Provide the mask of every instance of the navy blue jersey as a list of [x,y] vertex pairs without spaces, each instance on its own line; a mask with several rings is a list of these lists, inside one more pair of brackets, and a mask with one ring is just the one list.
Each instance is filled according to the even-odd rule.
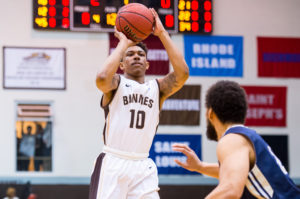
[[248,138],[252,143],[254,147],[256,158],[255,164],[251,170],[248,174],[248,178],[244,192],[242,198],[244,199],[248,198],[277,199],[300,199],[300,190],[293,182],[289,176],[288,173],[281,163],[279,159],[275,156],[271,149],[261,136],[257,134],[255,130],[248,128],[244,126],[240,125],[241,126],[235,126],[230,128],[225,132],[224,136],[230,133],[240,134]]

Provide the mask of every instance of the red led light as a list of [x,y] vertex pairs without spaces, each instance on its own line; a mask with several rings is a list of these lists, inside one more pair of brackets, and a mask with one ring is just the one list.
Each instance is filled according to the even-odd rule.
[[68,7],[64,7],[62,13],[63,17],[68,17],[69,15],[69,8]]
[[62,23],[62,27],[64,28],[68,28],[70,23],[68,18],[63,18]]
[[192,10],[198,10],[199,6],[199,5],[198,1],[192,1],[191,6]]
[[204,31],[207,32],[211,32],[212,30],[212,24],[210,22],[206,22],[204,25]]
[[192,20],[194,21],[198,21],[199,19],[199,13],[195,11],[193,11],[191,15]]
[[204,4],[204,10],[209,11],[211,10],[212,6],[210,1],[205,1]]
[[197,22],[192,22],[192,31],[195,32],[199,31],[199,23]]
[[100,4],[99,0],[91,0],[90,2],[92,6],[100,6]]
[[48,3],[48,4],[53,6],[54,5],[56,4],[56,0],[49,0]]
[[90,23],[90,14],[87,12],[83,12],[81,16],[81,20],[83,25],[89,25]]
[[54,17],[56,14],[56,8],[54,7],[49,7],[49,11],[47,12],[49,12],[49,16],[50,16]]
[[62,0],[62,5],[65,6],[69,6],[69,1],[71,0]]
[[211,12],[205,12],[204,15],[204,20],[207,21],[211,21],[212,17],[212,16]]
[[173,27],[174,25],[174,16],[172,15],[166,15],[165,20],[165,25],[168,27]]
[[54,18],[49,18],[49,27],[54,28],[56,27],[56,19]]
[[170,8],[171,4],[171,0],[161,0],[161,7],[166,9],[169,8]]

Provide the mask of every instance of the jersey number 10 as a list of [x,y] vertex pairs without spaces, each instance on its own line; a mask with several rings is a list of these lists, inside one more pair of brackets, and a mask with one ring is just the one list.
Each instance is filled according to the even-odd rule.
[[134,128],[134,122],[135,124],[135,128],[138,129],[142,129],[144,128],[145,118],[145,112],[140,110],[135,113],[135,110],[133,109],[130,110],[131,114],[130,128]]

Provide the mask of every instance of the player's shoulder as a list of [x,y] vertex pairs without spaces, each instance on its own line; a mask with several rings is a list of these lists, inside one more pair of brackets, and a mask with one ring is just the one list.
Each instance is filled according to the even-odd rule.
[[241,133],[237,133],[239,132],[235,133],[230,133],[226,134],[219,140],[217,145],[217,149],[221,150],[229,148],[239,148],[244,146],[248,146],[249,144],[249,140],[246,136]]

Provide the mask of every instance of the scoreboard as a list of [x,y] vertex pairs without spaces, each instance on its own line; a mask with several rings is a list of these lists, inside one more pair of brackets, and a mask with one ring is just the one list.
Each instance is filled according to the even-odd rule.
[[150,8],[154,8],[157,12],[166,30],[170,33],[200,33],[208,34],[212,33],[212,0],[33,0],[33,25],[34,29],[81,31],[106,32],[113,32],[118,10],[123,6],[129,3],[140,3]]

